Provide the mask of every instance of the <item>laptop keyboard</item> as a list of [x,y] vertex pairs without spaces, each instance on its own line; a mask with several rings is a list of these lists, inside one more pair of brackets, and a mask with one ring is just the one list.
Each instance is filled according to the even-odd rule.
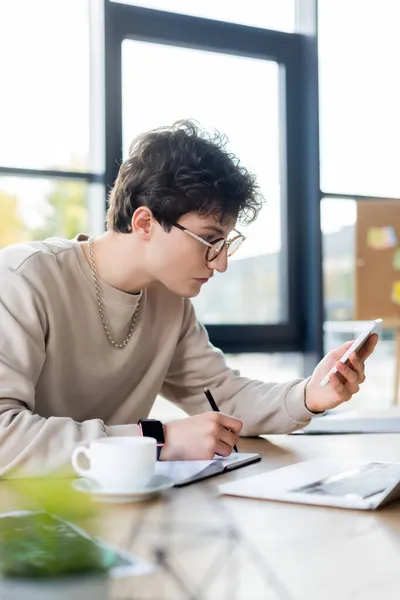
[[367,498],[392,487],[395,483],[400,481],[400,464],[380,463],[369,463],[369,464],[344,472],[335,475],[292,490],[292,492],[336,496],[343,496],[354,495],[361,498]]

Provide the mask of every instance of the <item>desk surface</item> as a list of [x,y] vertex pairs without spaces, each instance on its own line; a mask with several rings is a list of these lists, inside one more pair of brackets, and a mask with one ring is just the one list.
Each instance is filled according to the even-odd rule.
[[182,488],[172,489],[151,502],[125,505],[101,505],[101,538],[161,565],[156,575],[117,581],[113,588],[113,599],[118,600],[344,600],[394,599],[399,597],[400,533],[400,502],[376,512],[368,512],[308,506],[231,497],[217,497],[218,483],[246,477],[317,456],[332,456],[400,461],[400,434],[375,435],[309,436],[269,436],[265,438],[240,440],[240,450],[244,452],[259,452],[264,461],[236,471]]

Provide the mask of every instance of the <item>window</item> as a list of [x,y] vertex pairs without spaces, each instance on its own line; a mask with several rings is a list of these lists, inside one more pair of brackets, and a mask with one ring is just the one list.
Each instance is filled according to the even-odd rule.
[[[124,40],[122,47],[123,142],[125,155],[133,138],[137,133],[165,124],[170,124],[183,117],[195,117],[209,132],[217,129],[229,137],[229,148],[238,156],[243,164],[258,176],[258,181],[268,201],[256,222],[248,227],[237,225],[248,238],[240,249],[231,259],[227,272],[208,282],[194,302],[199,318],[208,324],[221,323],[278,323],[288,318],[283,308],[286,304],[281,294],[285,272],[281,264],[281,227],[279,77],[279,67],[276,62],[231,55],[129,40]],[[175,77],[171,85],[171,70],[164,67],[173,64],[174,73],[184,73],[185,77]],[[241,83],[235,87],[235,80]]]
[[19,242],[44,239],[48,237],[57,236],[70,238],[81,232],[88,231],[88,213],[87,208],[88,186],[86,182],[70,180],[57,180],[5,177],[0,177],[0,205],[1,209],[0,232],[0,247]]
[[0,166],[76,171],[88,171],[90,150],[89,121],[89,25],[88,0],[35,0],[31,2],[19,0],[0,3],[0,21],[1,25],[0,46],[0,79],[2,83],[2,91],[0,99],[0,129],[1,133]]
[[[229,136],[231,150],[257,175],[268,202],[255,225],[242,229],[249,239],[234,259],[223,281],[216,277],[196,301],[199,317],[208,323],[212,341],[228,351],[301,350],[303,320],[300,263],[311,235],[302,244],[302,204],[309,187],[302,174],[308,170],[306,139],[307,119],[303,102],[298,102],[308,71],[303,69],[301,36],[282,33],[295,31],[295,0],[274,0],[242,2],[220,0],[216,2],[139,2],[135,5],[101,0],[15,0],[0,5],[0,17],[3,28],[0,50],[7,58],[0,71],[7,93],[0,98],[0,126],[3,141],[0,150],[0,212],[8,227],[3,227],[0,245],[54,234],[70,237],[83,230],[95,235],[104,229],[104,185],[113,186],[122,152],[137,132],[182,118],[195,118],[208,129],[216,128]],[[229,289],[230,301],[219,299]],[[244,24],[258,26],[255,32]]]
[[319,0],[320,109],[321,153],[321,187],[324,192],[376,196],[400,197],[399,143],[400,135],[400,79],[398,75],[398,58],[400,54],[400,39],[398,35],[399,11],[399,0],[335,0]]
[[355,239],[355,228],[357,216],[357,210],[356,201],[351,199],[338,199],[324,198],[321,203],[321,225],[323,248],[324,299],[325,320],[330,321],[351,321],[354,317]]
[[295,32],[295,0],[240,0],[122,0],[115,0],[125,4],[132,4],[137,6],[199,17],[275,30],[291,32]]
[[90,0],[38,0],[34,2],[16,0],[0,3],[0,21],[2,25],[0,40],[0,55],[5,58],[0,64],[0,75],[4,88],[0,99],[0,247],[14,243],[53,236],[72,237],[83,231],[95,235],[104,232],[104,220],[103,151],[102,129],[96,125],[100,114],[97,87],[100,81],[93,58],[96,35],[89,9]]

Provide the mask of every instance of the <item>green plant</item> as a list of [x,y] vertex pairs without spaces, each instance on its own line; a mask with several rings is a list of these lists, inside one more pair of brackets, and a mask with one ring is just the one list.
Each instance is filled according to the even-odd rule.
[[0,572],[3,577],[34,578],[44,578],[107,572],[113,566],[116,556],[114,552],[103,545],[81,528],[92,520],[95,515],[91,502],[71,489],[70,480],[50,479],[46,480],[26,480],[13,483],[14,491],[19,499],[18,504],[25,510],[0,516]]

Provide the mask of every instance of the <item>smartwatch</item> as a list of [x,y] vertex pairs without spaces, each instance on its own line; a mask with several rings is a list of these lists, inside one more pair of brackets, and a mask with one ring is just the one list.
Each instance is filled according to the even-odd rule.
[[157,460],[159,460],[162,448],[165,443],[164,427],[161,421],[154,419],[141,419],[138,423],[139,429],[142,436],[155,438],[157,442]]

